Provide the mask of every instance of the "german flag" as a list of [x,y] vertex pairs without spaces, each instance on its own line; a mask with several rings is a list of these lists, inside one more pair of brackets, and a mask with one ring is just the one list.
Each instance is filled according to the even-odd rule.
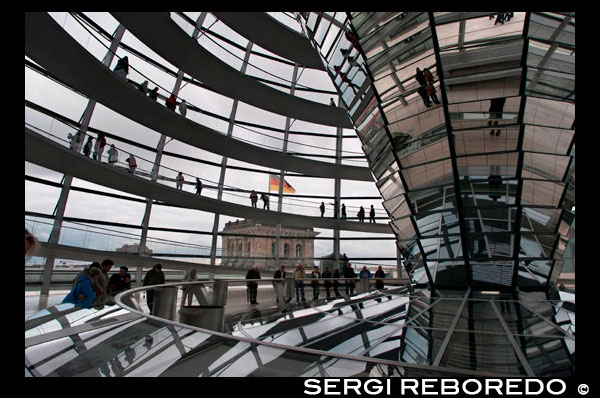
[[[275,175],[270,175],[270,187],[269,191],[277,191],[278,193],[280,180],[279,176]],[[283,193],[294,193],[296,192],[295,188],[293,188],[284,178],[283,189]]]

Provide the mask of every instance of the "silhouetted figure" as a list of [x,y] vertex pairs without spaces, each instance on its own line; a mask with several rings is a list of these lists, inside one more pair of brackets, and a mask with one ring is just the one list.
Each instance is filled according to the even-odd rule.
[[346,209],[345,204],[342,204],[341,211],[341,219],[345,221],[347,218]]
[[148,80],[145,80],[139,87],[140,91],[144,93],[146,96],[148,93]]
[[88,137],[88,141],[85,144],[83,148],[83,155],[87,157],[89,157],[92,150],[93,143],[93,139],[90,135],[90,137]]
[[258,195],[257,194],[253,189],[251,193],[249,196],[249,199],[250,197],[252,207],[254,208],[258,207],[257,206]]
[[375,218],[375,210],[373,206],[374,205],[371,205],[369,217],[370,217],[369,220],[370,223],[376,223]]
[[339,270],[340,269],[336,269],[333,274],[333,286],[334,292],[336,297],[341,297],[341,294],[340,294],[338,289],[340,284],[339,279],[341,276]]
[[[156,264],[152,269],[148,271],[144,277],[142,285],[145,286],[159,285],[165,283],[165,276],[161,264]],[[146,296],[147,304],[151,314],[153,313],[154,297],[154,290],[149,288],[146,292]]]
[[337,208],[339,207],[337,199],[336,201],[335,199],[332,205],[333,205],[333,218],[336,219],[338,218],[339,209]]
[[263,209],[265,209],[270,210],[269,205],[269,198],[267,194],[261,193],[261,199],[263,202]]
[[203,188],[203,184],[201,180],[200,179],[196,177],[196,182],[195,186],[196,190],[196,195],[201,195],[201,192]]
[[[255,281],[247,282],[248,293],[249,295],[250,304],[259,304],[257,301],[257,295],[258,283]],[[261,279],[261,277],[257,266],[255,266],[249,270],[246,275],[245,279],[248,280],[257,279]]]
[[364,222],[365,215],[365,211],[363,207],[361,205],[360,208],[357,214],[357,216],[359,220],[360,223]]
[[182,188],[184,181],[185,180],[183,175],[182,172],[179,172],[175,179],[176,183],[176,189],[181,190],[182,190]]
[[[343,271],[345,279],[346,278],[356,278],[356,274],[352,267],[350,263],[348,262]],[[346,295],[350,295],[354,294],[354,290],[355,286],[354,281],[351,279],[346,279],[345,283]]]
[[156,87],[150,91],[149,97],[155,101],[157,101],[158,97],[158,87]]
[[420,70],[421,69],[417,67],[416,70],[415,78],[421,87],[426,85],[425,75],[424,77],[424,72]]
[[126,76],[128,75],[129,69],[128,56],[126,56],[120,59],[119,59],[114,69],[114,72],[121,78],[126,80]]
[[[490,113],[489,117],[488,126],[495,125],[493,126],[498,126],[498,120],[493,121],[490,119],[502,119],[503,113],[503,109],[506,101],[506,97],[495,98],[491,99],[490,104],[489,113]],[[495,130],[495,135],[498,136],[500,135],[500,129]],[[494,129],[490,130],[490,135],[494,136]]]
[[133,174],[135,174],[135,171],[137,167],[136,157],[135,159],[134,155],[130,154],[128,158],[126,160],[129,166],[129,172]]
[[319,208],[320,208],[321,216],[322,217],[324,217],[325,209],[325,207],[324,202],[322,202]]
[[336,107],[336,105],[333,98],[330,98],[330,105]]
[[175,95],[173,94],[171,94],[169,98],[166,100],[165,104],[167,108],[175,112],[177,104],[177,99]]
[[385,273],[382,269],[382,265],[381,267],[380,265],[375,273],[375,276],[376,280],[375,287],[380,290],[384,288],[384,283],[382,279],[386,278],[385,277]]
[[332,285],[332,281],[326,279],[332,279],[332,275],[327,266],[325,268],[322,274],[322,278],[325,278],[324,285],[326,292],[326,298],[330,300],[330,290]]

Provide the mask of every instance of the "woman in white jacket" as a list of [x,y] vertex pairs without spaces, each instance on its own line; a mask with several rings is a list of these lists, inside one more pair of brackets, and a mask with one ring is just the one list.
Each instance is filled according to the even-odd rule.
[[109,156],[108,159],[108,163],[110,164],[114,164],[118,162],[118,151],[115,147],[112,143],[108,151],[107,152]]

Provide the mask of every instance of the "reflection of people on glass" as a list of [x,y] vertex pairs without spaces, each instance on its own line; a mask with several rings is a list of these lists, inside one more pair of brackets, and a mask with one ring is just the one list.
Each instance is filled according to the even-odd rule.
[[360,87],[351,81],[350,80],[347,75],[346,73],[340,72],[340,76],[343,82],[349,83],[347,84],[355,90],[355,93]]
[[357,49],[357,51],[359,50],[358,43],[358,38],[350,31],[346,31],[345,34],[346,39]]
[[[506,98],[502,97],[498,97],[500,98],[495,98],[491,99],[489,111],[490,115],[489,116],[488,126],[495,125],[493,126],[498,126],[498,119],[502,119],[503,113],[503,109],[505,104]],[[494,136],[494,131],[496,136],[500,136],[500,129],[495,130],[493,128],[490,132],[490,135]],[[492,119],[496,119],[492,123]]]
[[435,104],[440,104],[440,102],[437,97],[436,92],[436,90],[433,84],[427,84],[426,89],[427,96],[431,98]]

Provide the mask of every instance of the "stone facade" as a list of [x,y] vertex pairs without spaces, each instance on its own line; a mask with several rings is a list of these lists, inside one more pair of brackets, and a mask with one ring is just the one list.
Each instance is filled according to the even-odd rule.
[[[257,266],[262,269],[276,269],[275,238],[275,225],[269,224],[264,224],[251,220],[242,220],[227,223],[221,232],[223,255],[221,264],[227,266],[237,266],[247,268]],[[289,269],[300,263],[305,267],[314,267],[314,239],[319,233],[310,228],[296,228],[281,225],[279,255],[280,265],[284,265]],[[244,236],[230,236],[226,234],[240,234]]]

